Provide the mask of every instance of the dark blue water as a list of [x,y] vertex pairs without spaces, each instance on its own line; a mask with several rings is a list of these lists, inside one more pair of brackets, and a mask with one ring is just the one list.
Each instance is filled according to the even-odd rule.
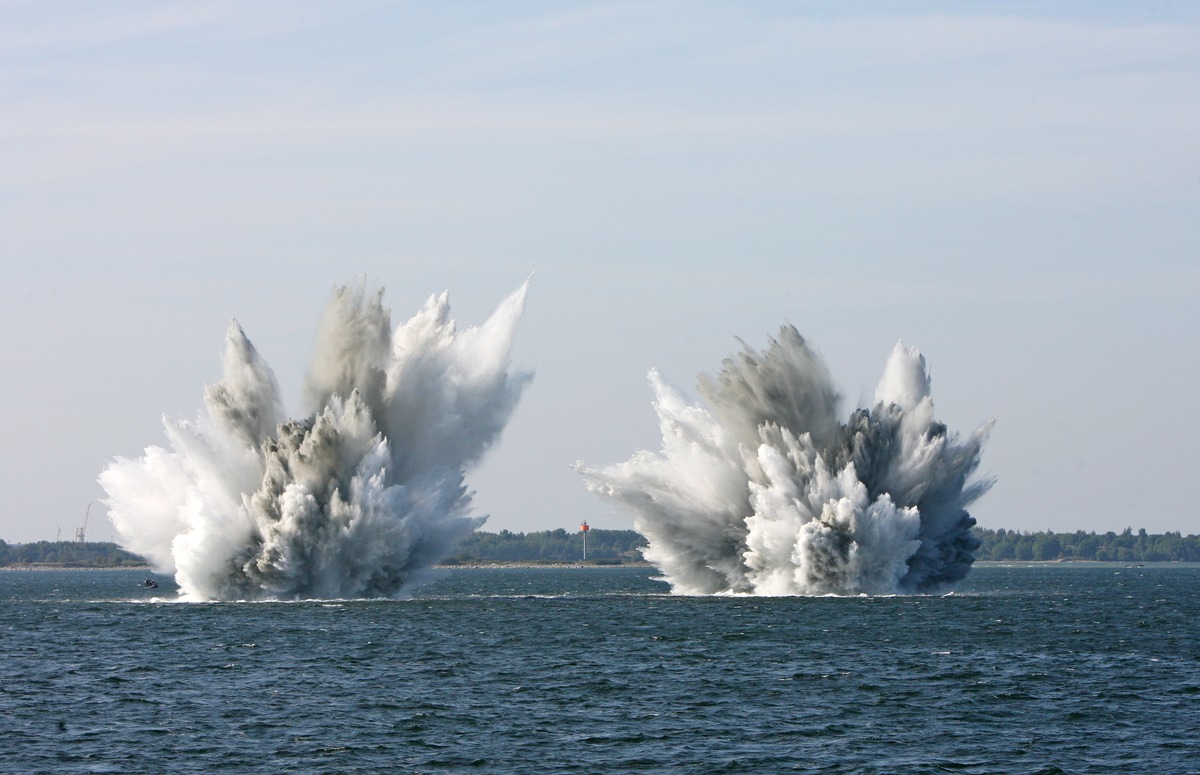
[[16,772],[123,772],[920,773],[1200,773],[1200,566],[1080,565],[978,567],[951,596],[850,598],[688,598],[667,596],[647,569],[454,570],[407,601],[188,604],[168,602],[172,591],[139,589],[144,572],[0,572],[0,770]]

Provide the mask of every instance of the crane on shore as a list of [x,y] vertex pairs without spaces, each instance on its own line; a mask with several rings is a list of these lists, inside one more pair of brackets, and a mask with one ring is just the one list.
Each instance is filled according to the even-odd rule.
[[86,543],[85,534],[87,524],[90,513],[91,502],[90,501],[85,512],[85,518],[82,526],[76,529],[75,536],[75,541],[78,543]]

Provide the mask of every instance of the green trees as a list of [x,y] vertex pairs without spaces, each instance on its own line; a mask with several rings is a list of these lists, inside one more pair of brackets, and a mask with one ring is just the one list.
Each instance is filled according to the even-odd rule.
[[1200,563],[1200,536],[1170,532],[1159,535],[1148,534],[1143,528],[1135,534],[1130,527],[1118,534],[1112,532],[1097,534],[1093,532],[1055,533],[1049,531],[1034,533],[976,528],[975,533],[982,543],[976,557],[981,560],[1090,560],[1124,562],[1186,561]]
[[[481,562],[579,562],[583,555],[583,533],[557,529],[526,533],[515,533],[505,530],[495,533],[477,531],[463,542],[456,553],[445,561],[446,564],[467,564]],[[632,530],[613,530],[591,529],[587,535],[587,561],[602,564],[637,561],[641,559],[639,550],[646,544],[645,539]]]
[[105,567],[138,566],[146,564],[143,559],[121,549],[111,542],[57,542],[43,541],[26,544],[8,544],[0,539],[0,566],[32,564],[45,565],[59,565],[65,567]]

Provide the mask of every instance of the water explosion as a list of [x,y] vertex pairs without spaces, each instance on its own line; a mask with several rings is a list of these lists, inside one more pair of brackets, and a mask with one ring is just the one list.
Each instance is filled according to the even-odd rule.
[[663,439],[661,452],[638,451],[626,462],[599,468],[578,465],[591,491],[621,503],[635,514],[635,529],[649,540],[645,556],[660,569],[675,592],[688,594],[743,593],[767,595],[878,594],[932,591],[962,579],[969,571],[979,542],[969,532],[975,522],[965,508],[991,486],[991,480],[972,481],[990,421],[963,442],[935,420],[924,356],[899,342],[892,352],[876,392],[874,408],[857,408],[844,424],[838,417],[838,394],[820,357],[794,328],[786,325],[762,354],[750,348],[725,360],[718,378],[701,375],[698,386],[712,410],[690,403],[653,370],[649,375]]
[[274,376],[235,320],[229,328],[224,349],[222,380],[205,388],[204,411],[194,423],[163,418],[170,449],[151,445],[140,459],[114,459],[99,477],[121,546],[147,558],[157,571],[174,575],[184,595],[193,599],[278,599],[395,596],[487,518],[469,515],[472,495],[465,486],[465,472],[498,437],[532,374],[508,371],[511,342],[525,303],[528,281],[506,299],[483,325],[459,331],[449,315],[448,293],[432,296],[415,316],[393,330],[380,290],[368,294],[364,284],[335,288],[319,326],[315,354],[305,384],[306,417],[286,419]]

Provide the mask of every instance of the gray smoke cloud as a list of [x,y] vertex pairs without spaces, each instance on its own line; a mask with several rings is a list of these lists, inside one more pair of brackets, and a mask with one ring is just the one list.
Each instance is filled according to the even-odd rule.
[[528,281],[502,302],[484,324],[459,331],[451,317],[447,293],[431,297],[416,315],[393,330],[380,290],[368,293],[365,283],[336,288],[324,312],[304,391],[307,414],[299,420],[285,417],[274,375],[235,320],[228,330],[222,361],[223,377],[204,391],[204,410],[195,422],[163,419],[169,445],[148,447],[141,458],[112,460],[99,477],[121,546],[147,558],[158,572],[174,575],[187,599],[221,600],[374,597],[399,595],[487,518],[470,515],[471,496],[464,475],[498,437],[533,374],[509,371],[510,345],[527,296]]
[[793,326],[785,326],[763,353],[749,347],[725,360],[718,377],[700,376],[698,387],[708,407],[691,403],[653,371],[649,374],[663,441],[660,452],[638,451],[627,462],[601,467],[577,464],[590,490],[631,510],[636,530],[648,539],[645,557],[657,566],[676,592],[687,594],[741,593],[767,595],[882,594],[936,591],[962,579],[970,570],[978,544],[969,531],[976,522],[965,509],[991,486],[991,480],[972,481],[991,422],[962,441],[935,419],[924,357],[900,342],[891,353],[871,408],[857,408],[845,422],[839,419],[839,395],[822,360]]

